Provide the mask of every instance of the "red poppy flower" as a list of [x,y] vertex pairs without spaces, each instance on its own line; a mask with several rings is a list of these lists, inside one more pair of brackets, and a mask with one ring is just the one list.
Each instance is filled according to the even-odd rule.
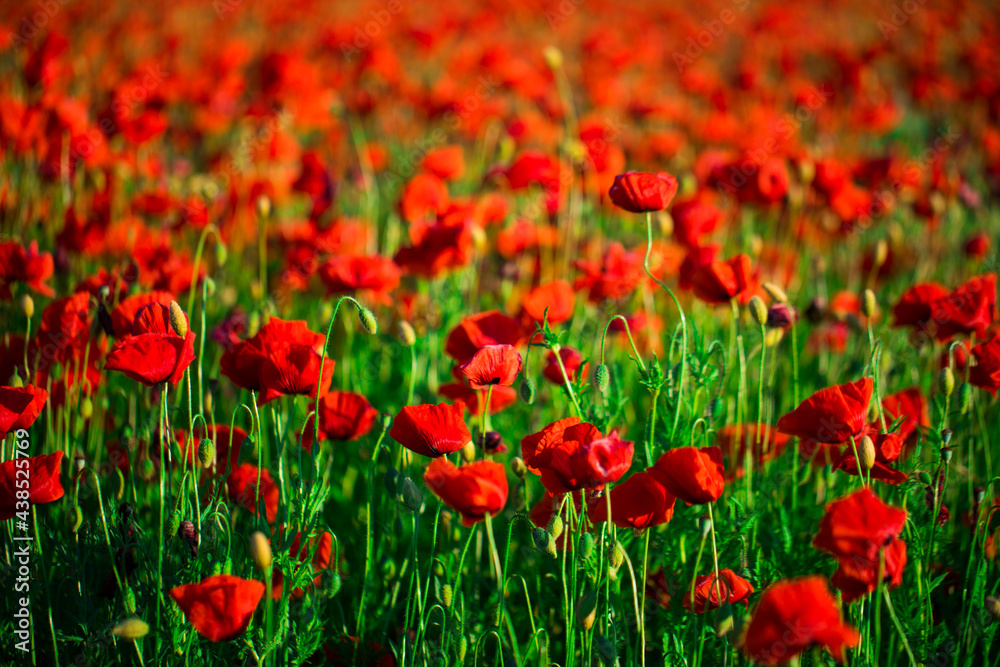
[[[258,477],[258,467],[250,463],[244,463],[233,468],[226,480],[229,499],[239,506],[250,511],[254,515],[258,515],[258,495],[257,491]],[[261,468],[259,472],[260,490],[259,498],[264,504],[268,523],[272,523],[276,520],[279,497],[279,488],[274,482],[269,471]]]
[[485,346],[503,344],[517,346],[525,340],[525,332],[518,320],[503,314],[499,311],[493,310],[466,317],[449,333],[445,345],[445,353],[460,363],[464,363]]
[[912,286],[901,297],[893,308],[894,326],[919,326],[929,321],[931,317],[931,304],[936,301],[948,295],[948,290],[940,284],[934,283],[921,283]]
[[132,335],[119,341],[112,349],[105,363],[104,369],[123,372],[127,377],[150,386],[165,382],[176,385],[183,376],[184,372],[194,359],[194,333],[189,330],[183,338],[171,329],[169,308],[158,303],[150,303],[138,309],[132,328]]
[[415,228],[411,228],[411,239],[412,245],[400,248],[394,256],[393,261],[401,268],[409,273],[429,278],[435,277],[450,269],[454,269],[466,266],[472,260],[472,231],[471,224],[437,224],[421,226],[414,238]]
[[858,646],[861,637],[855,629],[845,624],[836,600],[829,591],[825,578],[821,576],[810,576],[797,579],[779,581],[764,592],[743,632],[742,639],[742,651],[754,662],[765,665],[783,664],[815,645],[825,648],[840,662],[844,661],[844,649]]
[[93,319],[90,312],[91,295],[86,292],[80,292],[72,296],[55,300],[47,306],[42,314],[39,330],[29,349],[29,360],[37,360],[39,371],[46,371],[56,362],[66,365],[84,351],[89,339]]
[[8,285],[15,282],[23,282],[33,290],[47,297],[52,297],[55,293],[45,282],[52,277],[54,270],[54,261],[51,253],[39,253],[37,242],[33,240],[27,250],[15,242],[9,241],[0,243],[0,299],[8,299],[12,296]]
[[[362,437],[370,431],[378,414],[377,410],[371,406],[365,397],[359,394],[334,390],[323,395],[320,400],[320,440],[349,441]],[[302,445],[307,451],[311,451],[315,429],[314,418],[310,417],[302,431]]]
[[492,385],[508,386],[512,385],[522,366],[522,357],[513,346],[508,344],[484,345],[469,359],[460,366],[459,370],[469,381],[470,388],[483,391]]
[[877,562],[879,551],[901,532],[905,523],[907,514],[905,510],[886,505],[866,487],[828,504],[816,535],[812,543],[815,548],[828,552],[838,559],[859,559],[869,562]]
[[29,487],[28,502],[34,506],[59,500],[65,494],[60,479],[60,470],[64,452],[57,451],[53,454],[24,458],[16,458],[0,462],[0,521],[10,520],[19,511],[24,511],[24,507],[18,508],[17,491],[23,492],[24,473],[28,474]]
[[931,427],[928,406],[922,391],[919,387],[912,387],[887,396],[882,399],[882,408],[888,425],[901,418],[897,430],[903,442],[903,450],[904,456],[908,456],[915,446],[918,434],[918,427]]
[[721,251],[721,247],[715,244],[708,244],[710,245],[690,248],[684,258],[679,269],[678,286],[682,289],[689,290],[693,289],[693,278],[695,274],[701,267],[711,265],[716,259]]
[[220,371],[238,386],[248,390],[260,392],[259,404],[266,403],[284,394],[316,395],[318,381],[323,395],[329,386],[335,364],[333,359],[327,358],[323,366],[323,379],[319,381],[319,371],[325,335],[309,331],[306,321],[286,321],[272,317],[253,338],[237,344],[226,350],[220,361]]
[[536,287],[525,297],[522,306],[522,320],[531,327],[535,323],[541,323],[545,317],[551,326],[567,321],[573,314],[575,303],[575,292],[570,284],[563,280],[556,280]]
[[418,454],[434,458],[457,451],[471,441],[471,435],[464,421],[464,406],[461,402],[453,405],[443,403],[436,405],[427,404],[403,407],[394,419],[389,435],[406,448]]
[[203,636],[213,642],[228,641],[244,634],[265,591],[264,583],[229,575],[214,575],[196,584],[188,584],[176,587],[168,592],[182,610],[189,623]]
[[878,583],[878,573],[882,569],[883,581],[891,588],[896,588],[901,584],[903,571],[907,562],[906,543],[899,539],[892,538],[882,551],[884,558],[884,565],[881,558],[871,561],[858,557],[840,559],[840,566],[831,578],[831,584],[840,591],[844,602],[848,604],[864,597],[876,590]]
[[684,501],[689,505],[703,504],[715,501],[722,495],[725,486],[722,453],[719,447],[708,447],[700,449],[691,446],[672,449],[662,454],[651,469],[670,493]]
[[744,467],[747,444],[752,441],[752,455],[757,465],[761,465],[777,457],[786,447],[790,440],[789,436],[779,432],[776,426],[767,424],[748,423],[725,426],[717,431],[716,440],[722,452],[725,463],[726,481],[741,479],[745,473]]
[[[289,548],[289,554],[292,559],[304,564],[312,554],[311,568],[316,573],[313,579],[313,584],[319,587],[322,577],[322,571],[329,567],[332,553],[332,534],[326,531],[320,536],[315,536],[302,545],[302,535],[300,531],[294,537]],[[272,573],[272,586],[271,593],[272,599],[277,600],[281,598],[283,590],[284,575],[280,569],[275,568]],[[297,588],[292,591],[291,596],[296,599],[302,598],[305,594],[305,589]],[[296,570],[300,567],[309,567],[302,565],[295,565]]]
[[724,304],[735,298],[741,301],[750,299],[754,281],[751,271],[751,262],[748,256],[740,254],[727,261],[713,261],[700,267],[694,271],[691,277],[692,286],[695,296],[710,305]]
[[501,512],[506,504],[508,495],[508,485],[503,464],[492,461],[482,460],[458,468],[444,457],[433,460],[424,475],[424,481],[428,488],[446,504],[461,515],[463,525],[471,526],[484,519],[486,514],[495,515]]
[[969,372],[969,384],[985,389],[995,396],[1000,388],[1000,336],[995,335],[990,340],[976,344],[970,351],[976,362]]
[[741,602],[748,606],[750,594],[755,590],[749,582],[729,569],[720,569],[717,587],[715,573],[698,576],[695,581],[693,598],[694,602],[692,607],[692,595],[691,591],[684,593],[682,602],[684,608],[698,614],[717,609],[721,606],[720,599],[729,604],[734,605]]
[[31,385],[17,388],[11,387],[0,387],[0,441],[10,432],[29,428],[35,421],[48,400],[48,392],[44,389]]
[[[571,383],[575,382],[579,375],[586,375],[588,364],[583,364],[583,358],[579,351],[569,347],[560,347],[559,356],[566,371],[566,375]],[[549,351],[546,356],[546,365],[543,370],[543,374],[546,379],[556,385],[564,385],[564,380],[562,371],[557,360],[555,352]]]
[[867,413],[873,390],[873,382],[869,377],[854,382],[825,388],[815,393],[792,411],[782,416],[778,421],[777,427],[780,432],[803,439],[813,446],[817,444],[841,445],[849,442],[852,436],[857,443],[867,430]]
[[574,289],[588,291],[588,299],[593,303],[600,303],[609,299],[617,299],[631,295],[643,279],[643,255],[638,252],[628,251],[619,243],[615,242],[610,245],[601,261],[577,260],[573,265],[584,274],[574,281]]
[[619,208],[634,213],[639,213],[664,210],[668,207],[676,194],[678,189],[678,182],[673,176],[664,172],[655,173],[628,171],[615,177],[614,183],[609,190],[610,199]]
[[674,222],[673,234],[676,241],[691,249],[702,247],[702,238],[712,232],[722,219],[722,211],[703,197],[695,197],[676,202],[671,210],[671,216]]
[[991,240],[989,235],[985,233],[980,233],[968,238],[964,245],[964,251],[967,256],[974,259],[984,259],[989,252],[991,245]]
[[148,293],[131,295],[122,299],[110,314],[115,337],[121,339],[132,335],[132,327],[138,312],[141,308],[150,304],[160,304],[168,309],[171,302],[176,300],[173,294],[163,291],[155,291]]
[[423,221],[429,218],[433,218],[446,211],[449,201],[449,195],[447,185],[438,177],[432,174],[421,173],[416,175],[403,187],[400,199],[400,213],[404,220],[411,222]]
[[388,294],[398,286],[400,279],[400,271],[392,259],[377,256],[332,256],[317,271],[330,295],[351,294],[357,291],[364,291],[366,299],[385,303],[389,302]]
[[527,466],[541,475],[541,480],[546,489],[553,494],[574,491],[586,488],[594,489],[610,482],[615,482],[625,474],[631,465],[634,449],[633,443],[621,440],[615,430],[604,437],[594,425],[571,418],[551,423],[540,432],[522,439],[522,454]]
[[996,274],[988,273],[981,277],[974,278],[957,288],[946,297],[935,301],[931,305],[931,321],[936,327],[937,340],[946,340],[957,334],[974,332],[982,334],[995,318],[996,312]]
[[[438,391],[440,395],[454,402],[462,402],[471,415],[481,415],[484,396],[482,392],[472,389],[467,378],[459,372],[458,367],[452,366],[452,375],[456,381],[440,385]],[[504,410],[513,404],[519,399],[515,388],[498,385],[494,386],[489,398],[489,414],[495,414]]]
[[465,170],[465,164],[462,146],[458,145],[450,145],[428,150],[420,164],[421,169],[431,173],[443,180],[453,180],[459,178]]
[[[611,520],[617,527],[638,529],[640,530],[668,523],[672,518],[674,511],[675,497],[669,493],[655,474],[647,470],[636,473],[610,490]],[[608,499],[600,498],[591,505],[588,512],[590,520],[594,523],[602,523],[608,520]]]
[[[907,475],[889,465],[897,459],[902,451],[903,439],[899,433],[885,433],[872,436],[876,454],[874,466],[869,470],[864,470],[865,475],[874,480],[882,481],[892,485],[898,485],[907,480]],[[841,471],[851,475],[858,475],[859,470],[857,460],[852,447],[846,447],[831,468],[835,471]]]

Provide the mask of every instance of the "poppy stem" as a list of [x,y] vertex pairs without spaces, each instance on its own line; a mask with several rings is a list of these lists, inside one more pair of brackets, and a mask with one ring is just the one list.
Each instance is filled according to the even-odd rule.
[[714,520],[713,507],[714,503],[710,502],[708,505],[709,520],[711,524],[711,532],[715,581],[715,585],[717,600],[721,606],[723,602],[721,595],[719,576],[718,553],[716,539],[716,528]]
[[564,364],[561,357],[560,352],[561,347],[558,344],[553,346],[552,350],[562,375],[565,387],[571,399],[577,414],[580,419],[584,418],[583,412],[573,389]]
[[694,565],[691,583],[690,600],[691,609],[695,610],[695,595],[697,578],[700,569],[700,565],[708,535],[703,530],[699,545],[699,546]]
[[355,305],[358,310],[359,314],[364,312],[362,305],[353,297],[343,296],[337,300],[327,328],[317,379],[317,385],[315,402],[314,437],[314,443],[318,444],[319,440],[318,436],[320,415],[319,404],[321,394],[323,387],[323,375],[326,358],[333,325],[339,310],[340,304],[346,300]]
[[374,504],[374,479],[379,452],[388,426],[383,422],[383,427],[377,440],[369,466],[366,517],[365,563],[356,629],[356,633],[360,641],[363,637],[365,621],[364,611],[367,586],[374,550],[373,508]]
[[632,350],[635,356],[634,360],[639,367],[642,373],[646,373],[646,368],[636,347],[627,321],[625,317],[621,315],[617,315],[608,320],[604,328],[601,342],[600,353],[600,363],[605,365],[605,344],[608,330],[611,324],[616,320],[620,320],[622,322]]
[[485,445],[487,429],[490,424],[489,413],[489,409],[492,391],[494,384],[489,384],[485,394],[485,399],[483,405],[480,439],[480,445],[485,455],[486,449]]
[[487,512],[485,515],[485,525],[491,553],[496,571],[498,595],[498,608],[499,610],[497,627],[503,627],[504,623],[504,614],[505,612],[503,594],[504,580],[503,567],[501,564],[492,528],[492,516]]
[[863,487],[867,486],[864,473],[862,469],[862,465],[857,448],[855,439],[854,439],[853,434],[850,438],[859,477],[861,481]]
[[[740,373],[737,402],[737,424],[741,424],[748,411],[746,407],[747,379],[746,358],[743,339],[739,321],[740,317],[740,311],[738,302],[734,297],[730,301],[733,318],[733,330],[736,342]],[[747,445],[746,441],[748,429],[744,429],[742,434],[745,449],[744,460],[747,500],[747,507],[753,510],[754,502],[752,491],[753,467],[752,447]]]
[[645,628],[646,624],[645,620],[646,606],[646,588],[648,561],[648,557],[650,538],[650,529],[646,527],[645,531],[644,550],[640,588],[641,604],[640,608],[641,612],[640,623],[640,653],[641,665],[645,666]]
[[685,376],[685,368],[687,361],[687,355],[688,337],[685,313],[673,291],[662,282],[654,277],[650,269],[649,261],[652,249],[652,219],[651,212],[647,212],[646,216],[647,238],[647,249],[644,261],[644,268],[647,276],[666,291],[673,301],[678,311],[682,333],[680,368],[678,380],[677,401],[671,435],[671,441],[675,437],[679,422]]

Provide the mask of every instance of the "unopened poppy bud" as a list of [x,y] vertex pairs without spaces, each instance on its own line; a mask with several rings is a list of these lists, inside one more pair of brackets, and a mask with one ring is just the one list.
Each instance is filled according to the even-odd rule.
[[213,411],[214,404],[213,395],[210,391],[206,391],[204,398],[204,404],[205,412],[211,414]]
[[371,311],[366,308],[361,308],[359,311],[359,318],[363,327],[367,333],[373,335],[377,334],[378,329],[377,320]]
[[771,282],[765,282],[762,286],[763,288],[774,301],[780,303],[788,303],[788,297],[785,291],[778,284]]
[[215,459],[216,452],[214,443],[210,438],[205,438],[200,441],[198,452],[198,458],[203,468],[210,468]]
[[749,310],[755,322],[758,326],[763,326],[767,323],[768,315],[768,310],[764,302],[760,297],[755,295],[751,299],[749,303]]
[[547,46],[543,52],[543,57],[546,64],[549,68],[554,70],[562,67],[564,59],[561,50],[555,46]]
[[131,586],[125,585],[123,592],[123,601],[125,609],[128,613],[133,614],[136,612],[135,594]]
[[947,397],[951,396],[954,390],[955,384],[955,379],[953,371],[949,366],[941,370],[938,379],[938,385],[939,391]]
[[555,515],[550,520],[547,527],[548,532],[551,534],[553,538],[557,539],[561,536],[564,529],[564,521],[559,515]]
[[511,460],[510,465],[511,471],[519,478],[523,479],[523,478],[527,472],[527,467],[524,461],[521,457],[515,457]]
[[874,443],[871,437],[866,434],[862,439],[861,446],[859,452],[860,461],[862,465],[866,470],[870,470],[874,467],[876,460],[876,452]]
[[925,471],[921,471],[918,473],[918,477],[923,485],[930,487],[931,483],[931,478],[929,474]]
[[594,551],[596,544],[594,536],[590,533],[585,533],[581,538],[578,552],[580,560],[586,560],[590,558]]
[[710,533],[712,529],[712,521],[708,514],[704,514],[699,517],[698,522],[700,532],[703,540],[707,537]]
[[617,652],[614,644],[606,635],[600,635],[596,638],[595,647],[599,657],[605,665],[612,665],[616,663],[617,659]]
[[597,595],[593,592],[589,592],[578,599],[576,606],[576,616],[579,623],[583,630],[588,631],[592,628],[596,618],[597,604]]
[[381,417],[382,425],[382,430],[387,430],[391,427],[393,416],[387,413],[382,413]]
[[617,569],[624,563],[625,557],[625,553],[620,543],[616,542],[609,546],[607,557],[610,565],[612,568]]
[[766,320],[766,325],[773,329],[787,329],[794,325],[797,319],[797,314],[794,308],[787,304],[779,302],[771,306],[768,310]]
[[870,289],[866,289],[863,294],[862,303],[862,312],[866,318],[870,318],[875,314],[877,307],[877,300],[874,291]]
[[884,239],[879,239],[876,244],[873,258],[875,267],[882,267],[888,259],[889,249],[888,242]]
[[476,450],[474,443],[470,440],[461,448],[460,453],[462,458],[466,463],[470,463],[475,460]]
[[398,482],[400,474],[398,470],[394,467],[387,468],[387,470],[383,478],[383,482],[386,489],[392,496],[396,496],[398,492]]
[[84,397],[80,404],[80,416],[84,419],[90,419],[93,414],[93,403],[90,397]]
[[181,523],[181,517],[180,512],[174,510],[169,519],[167,529],[167,538],[173,538],[177,534]]
[[171,301],[169,307],[169,313],[171,325],[176,334],[182,338],[186,337],[189,330],[187,320],[179,304],[175,301]]
[[953,430],[945,428],[941,432],[942,443],[946,446],[950,444],[953,434]]
[[149,631],[149,625],[135,616],[122,621],[112,629],[112,634],[116,637],[128,640],[135,640],[146,636]]
[[271,567],[272,561],[272,552],[270,544],[266,536],[260,531],[256,531],[250,536],[249,545],[249,552],[256,566],[262,571],[266,572]]
[[224,266],[228,258],[228,253],[227,246],[221,243],[217,243],[215,247],[215,252],[216,262],[218,266]]
[[191,552],[192,557],[196,557],[200,543],[200,536],[197,531],[193,522],[189,521],[183,521],[180,525],[178,533],[187,544]]
[[115,484],[113,494],[116,500],[119,501],[123,498],[125,490],[125,482],[123,473],[121,469],[116,467],[114,479]]
[[272,207],[270,199],[267,195],[261,195],[256,202],[256,207],[258,215],[262,218],[266,220],[270,218]]
[[402,320],[397,324],[397,333],[399,341],[406,347],[412,347],[416,342],[416,334],[414,328],[409,322]]
[[990,616],[996,621],[1000,623],[1000,599],[993,596],[987,596],[985,599],[985,607]]
[[941,451],[941,459],[945,464],[949,464],[953,456],[953,449],[949,447],[944,447]]
[[556,544],[555,540],[549,532],[542,528],[536,527],[533,531],[532,536],[534,544],[538,549],[547,552],[552,558],[556,557]]
[[415,512],[419,511],[423,503],[422,495],[410,477],[406,477],[403,481],[402,486],[402,495],[404,503],[408,509]]
[[23,313],[28,319],[32,319],[34,312],[34,302],[31,296],[26,294],[21,297],[20,306]]
[[445,583],[441,588],[441,600],[444,607],[450,607],[452,603],[453,599],[453,591],[451,586]]
[[959,407],[962,414],[966,414],[971,404],[972,396],[972,386],[968,383],[961,383],[959,390]]
[[325,588],[327,596],[331,598],[336,596],[340,590],[342,585],[342,581],[338,572],[334,570],[326,570],[327,573],[325,581]]
[[456,651],[456,655],[458,664],[464,664],[468,645],[468,640],[464,635],[460,635],[457,642]]
[[602,363],[596,366],[593,376],[593,381],[594,385],[602,394],[607,392],[610,384],[610,376],[608,366]]
[[238,465],[242,465],[251,461],[255,461],[258,457],[258,450],[256,440],[251,434],[244,438],[239,451]]
[[536,391],[536,385],[533,379],[529,377],[524,377],[519,386],[519,395],[523,402],[531,406],[534,403]]

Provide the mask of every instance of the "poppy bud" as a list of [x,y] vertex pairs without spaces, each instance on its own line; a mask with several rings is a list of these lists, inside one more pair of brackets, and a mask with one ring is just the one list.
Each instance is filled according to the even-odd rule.
[[211,392],[207,391],[204,397],[204,404],[205,412],[211,414],[213,411],[213,396]]
[[510,463],[511,470],[519,479],[523,479],[527,471],[527,467],[524,461],[521,457],[514,457]]
[[551,534],[553,538],[558,539],[561,535],[564,529],[564,520],[558,515],[554,515],[547,525],[547,531]]
[[887,241],[884,239],[879,239],[876,244],[874,255],[874,267],[882,267],[888,258],[889,248]]
[[866,289],[863,294],[862,303],[862,312],[867,318],[871,318],[875,314],[877,307],[877,300],[874,291],[870,289]]
[[974,488],[974,498],[976,503],[979,504],[983,502],[985,498],[986,492],[984,487],[978,486]]
[[805,311],[806,318],[810,323],[817,324],[821,322],[825,318],[827,311],[827,303],[825,299],[821,297],[814,297],[811,301]]
[[941,459],[945,464],[949,464],[952,458],[953,454],[953,449],[949,447],[944,447],[941,451]]
[[762,286],[763,288],[774,301],[780,303],[788,303],[788,297],[784,290],[778,284],[771,282],[765,282]]
[[169,310],[171,325],[174,330],[180,338],[185,338],[189,330],[187,320],[179,304],[175,301],[170,302]]
[[393,416],[387,413],[382,413],[381,417],[383,430],[387,430],[391,427]]
[[876,460],[876,452],[874,443],[871,437],[866,435],[862,438],[861,447],[859,453],[860,461],[862,465],[866,470],[870,470],[874,467]]
[[216,576],[222,574],[223,566],[222,562],[218,561],[214,561],[212,565],[212,572],[213,576]]
[[617,659],[617,652],[614,643],[604,635],[599,635],[596,639],[595,643],[597,652],[599,657],[605,665],[612,665],[616,663]]
[[720,606],[716,614],[716,636],[720,638],[729,633],[734,628],[734,623],[732,609],[732,605],[727,602]]
[[710,517],[706,514],[700,516],[698,521],[699,529],[701,533],[702,539],[705,539],[710,533],[712,529],[712,521]]
[[402,495],[403,501],[407,508],[415,512],[419,511],[423,503],[422,495],[410,477],[405,477],[402,483]]
[[475,459],[475,452],[476,452],[474,443],[470,440],[461,448],[460,453],[462,460],[468,463],[472,463]]
[[779,302],[773,305],[767,312],[766,325],[773,329],[787,329],[794,325],[797,320],[797,314],[794,308],[787,304]]
[[168,538],[173,538],[178,532],[181,522],[181,517],[180,512],[174,511],[171,515],[168,522],[167,535]]
[[920,479],[921,483],[930,488],[931,482],[931,478],[929,474],[925,471],[919,471],[918,478]]
[[453,599],[453,591],[451,585],[446,584],[441,587],[441,600],[444,607],[450,607],[452,603]]
[[519,396],[526,404],[531,405],[534,403],[536,390],[536,385],[533,379],[529,377],[524,377],[519,387]]
[[270,544],[266,536],[260,531],[256,531],[250,536],[249,545],[250,554],[256,566],[262,571],[266,571],[271,567],[272,561],[272,552]]
[[607,392],[610,382],[608,366],[602,363],[596,366],[593,376],[593,381],[594,385],[602,394]]
[[460,635],[458,639],[458,643],[456,647],[456,655],[458,664],[464,664],[468,644],[467,639],[464,635]]
[[993,596],[987,596],[985,600],[985,607],[990,616],[996,621],[1000,622],[1000,599]]
[[34,302],[31,296],[26,294],[21,297],[20,304],[23,314],[29,319],[33,318],[34,310]]
[[200,441],[198,452],[198,458],[203,468],[210,468],[215,459],[216,450],[215,449],[214,443],[210,438],[205,438]]
[[371,311],[366,308],[361,308],[359,311],[359,318],[363,327],[367,333],[373,335],[377,334],[378,329],[377,320]]
[[197,557],[198,547],[200,543],[200,537],[192,521],[182,521],[179,527],[179,533],[182,538],[187,544],[191,551],[192,557]]
[[618,569],[624,563],[625,557],[625,553],[619,542],[615,542],[609,546],[607,556],[610,566],[614,569]]
[[70,513],[66,515],[66,522],[73,534],[78,532],[83,521],[82,513],[78,505],[74,505],[71,509]]
[[555,539],[544,528],[536,527],[533,531],[532,535],[535,546],[540,550],[547,552],[551,557],[555,558],[557,556]]
[[130,586],[126,585],[123,591],[123,601],[125,608],[128,613],[133,614],[136,612],[136,605],[134,592]]
[[238,465],[242,465],[248,462],[256,460],[258,457],[258,450],[256,440],[252,435],[248,435],[241,445],[238,460]]
[[962,414],[966,414],[971,404],[972,394],[972,389],[970,383],[962,383],[959,389],[959,407]]
[[84,397],[80,404],[80,416],[84,419],[90,419],[93,414],[93,405],[92,400],[88,397]]
[[399,341],[406,347],[412,347],[416,342],[416,334],[414,328],[409,322],[402,320],[397,324],[397,333]]
[[581,538],[578,552],[580,560],[588,560],[593,553],[596,545],[594,536],[590,533],[585,533]]
[[754,295],[750,300],[749,305],[749,309],[754,320],[758,326],[763,326],[767,323],[768,317],[768,310],[762,299],[758,296]]
[[383,482],[386,489],[392,496],[396,496],[398,493],[398,481],[400,474],[398,470],[394,467],[387,468],[387,470],[383,478]]
[[335,597],[341,588],[342,584],[342,581],[339,573],[334,570],[327,570],[327,575],[325,581],[325,587],[326,593],[329,598]]
[[563,63],[563,55],[560,49],[555,46],[547,46],[543,52],[543,57],[546,64],[549,68],[554,70],[562,67]]
[[946,367],[939,373],[938,384],[939,391],[947,397],[951,396],[954,390],[955,384],[955,379],[953,371],[950,367]]
[[597,604],[597,595],[593,592],[589,592],[578,599],[575,610],[578,621],[583,630],[588,631],[592,628],[596,618]]
[[123,498],[125,490],[125,483],[124,476],[121,469],[116,467],[115,470],[115,480],[114,495],[115,499],[119,501]]
[[140,639],[148,634],[149,630],[148,624],[136,617],[132,617],[122,621],[112,629],[112,634],[116,637],[123,639],[132,640]]
[[221,243],[217,243],[215,247],[216,262],[218,266],[224,266],[228,258],[228,253],[227,246]]
[[272,207],[270,199],[267,195],[261,195],[256,202],[256,209],[258,214],[262,219],[267,220],[270,218]]

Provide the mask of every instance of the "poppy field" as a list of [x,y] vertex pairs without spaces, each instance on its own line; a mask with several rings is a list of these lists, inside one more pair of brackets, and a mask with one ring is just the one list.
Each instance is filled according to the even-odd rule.
[[1000,197],[1000,14],[985,0],[614,2],[610,0],[357,1],[180,0],[169,3],[39,0],[0,3],[0,665],[642,666],[817,665],[968,667],[1000,665],[1000,321],[996,306]]

